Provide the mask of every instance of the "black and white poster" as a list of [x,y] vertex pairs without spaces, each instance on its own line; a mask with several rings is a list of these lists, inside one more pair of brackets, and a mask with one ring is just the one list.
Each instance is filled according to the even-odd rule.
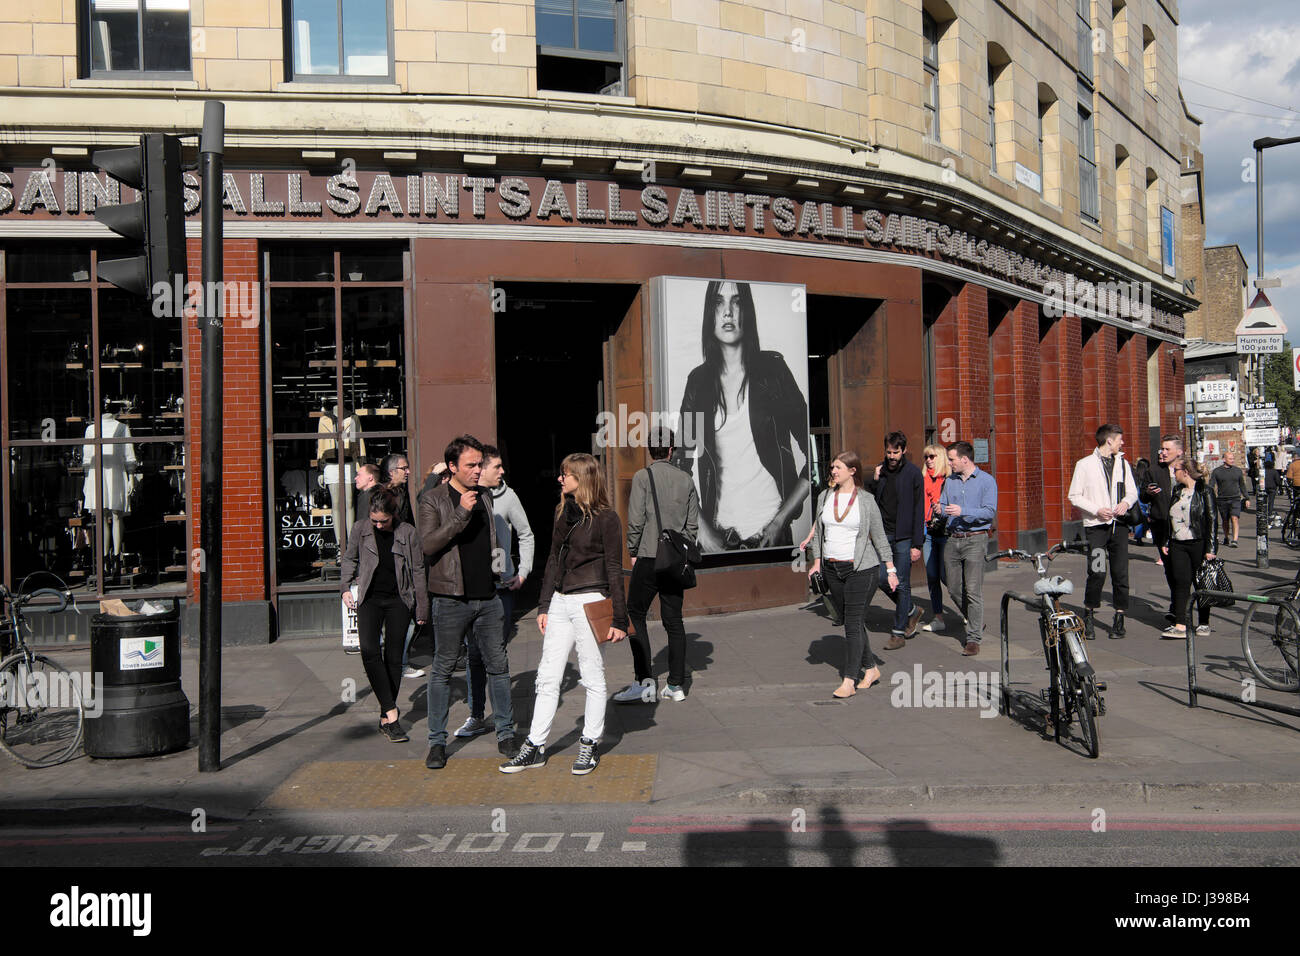
[[700,546],[705,553],[777,548],[788,551],[803,540],[811,526],[808,473],[809,436],[806,290],[803,285],[656,276],[651,285],[654,338],[656,412],[675,429],[680,447],[674,462],[693,476],[700,499]]

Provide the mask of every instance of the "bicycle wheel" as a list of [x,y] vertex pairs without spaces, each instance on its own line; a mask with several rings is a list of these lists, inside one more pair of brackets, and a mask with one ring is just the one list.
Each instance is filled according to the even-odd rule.
[[80,688],[74,676],[60,665],[42,656],[20,652],[0,663],[0,751],[29,768],[50,767],[70,759],[82,743],[84,712]]
[[1287,514],[1282,527],[1281,536],[1284,544],[1292,549],[1300,549],[1300,514],[1293,510]]
[[1250,603],[1242,622],[1241,637],[1242,651],[1251,670],[1263,684],[1275,690],[1287,692],[1300,690],[1300,637],[1297,633],[1293,618],[1278,606]]
[[1091,758],[1099,758],[1100,746],[1096,723],[1095,690],[1089,681],[1080,679],[1074,669],[1072,661],[1065,661],[1062,676],[1069,708],[1077,719],[1081,738]]

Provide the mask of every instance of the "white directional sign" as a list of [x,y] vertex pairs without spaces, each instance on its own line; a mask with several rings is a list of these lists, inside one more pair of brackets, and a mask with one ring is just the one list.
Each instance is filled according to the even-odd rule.
[[1270,428],[1256,428],[1246,427],[1243,433],[1243,443],[1249,447],[1266,446],[1274,446],[1281,443],[1280,429],[1276,427]]
[[1283,337],[1286,333],[1285,324],[1263,291],[1259,291],[1251,305],[1236,328],[1235,332],[1238,354],[1256,354],[1277,353],[1283,351]]

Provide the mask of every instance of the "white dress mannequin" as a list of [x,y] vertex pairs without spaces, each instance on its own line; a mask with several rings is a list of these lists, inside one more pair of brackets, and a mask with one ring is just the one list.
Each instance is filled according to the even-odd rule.
[[351,527],[355,520],[355,501],[353,484],[359,462],[365,458],[365,447],[359,418],[352,412],[345,409],[341,412],[336,404],[331,414],[322,414],[319,420],[318,433],[335,432],[335,421],[339,422],[340,441],[336,442],[333,438],[319,439],[317,445],[317,459],[324,462],[322,480],[330,492],[333,526],[340,553],[344,545],[342,529]]
[[[84,508],[93,511],[99,510],[100,472],[102,464],[103,503],[109,534],[105,543],[105,554],[121,555],[122,549],[123,517],[130,507],[131,492],[134,486],[137,461],[132,443],[101,445],[87,444],[83,446],[83,463],[85,474],[83,485]],[[99,423],[87,426],[85,437],[92,440],[98,427],[101,439],[131,437],[129,427],[117,419],[111,411],[104,411]]]

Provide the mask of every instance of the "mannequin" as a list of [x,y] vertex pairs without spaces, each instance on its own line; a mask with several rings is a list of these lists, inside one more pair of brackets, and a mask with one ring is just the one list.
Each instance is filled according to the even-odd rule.
[[319,439],[317,445],[317,458],[323,465],[322,483],[328,488],[331,501],[333,527],[340,554],[343,547],[343,528],[351,528],[355,518],[354,481],[358,464],[365,459],[365,441],[360,437],[361,427],[359,419],[353,411],[335,404],[331,410],[323,406],[317,433],[339,432],[340,439],[337,443],[333,437]]
[[[103,507],[105,511],[105,538],[103,546],[107,569],[111,563],[114,574],[120,571],[124,515],[129,511],[137,466],[137,461],[132,443],[101,445],[87,444],[83,446],[83,464],[85,475],[83,486],[84,509],[92,511],[100,510],[99,454],[103,459]],[[117,419],[111,410],[105,410],[98,425],[92,422],[85,431],[85,438],[93,440],[97,429],[103,439],[130,437],[129,427]]]

